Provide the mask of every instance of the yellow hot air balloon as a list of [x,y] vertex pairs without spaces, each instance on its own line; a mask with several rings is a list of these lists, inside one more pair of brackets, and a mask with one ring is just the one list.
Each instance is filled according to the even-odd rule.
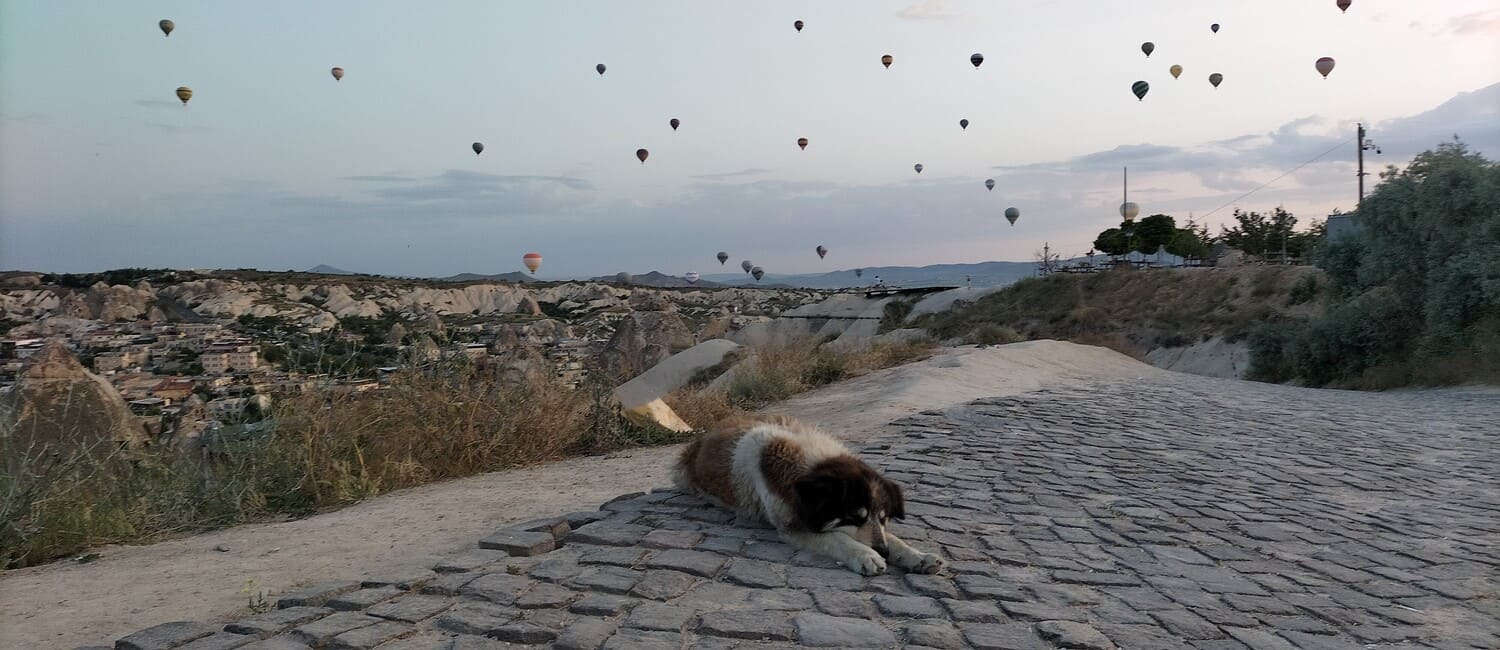
[[181,86],[176,89],[175,93],[184,106],[186,106],[188,102],[192,97],[193,93],[192,89],[186,86]]
[[1183,70],[1182,65],[1172,65],[1169,70],[1174,79],[1179,78]]

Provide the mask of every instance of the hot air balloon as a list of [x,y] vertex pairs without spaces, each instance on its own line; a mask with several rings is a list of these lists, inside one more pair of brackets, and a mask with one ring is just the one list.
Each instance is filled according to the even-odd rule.
[[1216,88],[1220,85],[1223,79],[1223,75],[1219,73],[1212,73],[1209,77],[1210,83]]
[[919,174],[923,171],[924,167],[922,164],[919,163],[914,165],[914,170]]
[[717,253],[717,258],[723,266],[729,257],[729,253],[721,251]]
[[992,191],[995,184],[994,179],[987,179],[984,184],[988,190]]
[[1155,48],[1154,43],[1150,42],[1145,42],[1141,45],[1141,49],[1148,58],[1151,55]]
[[1217,33],[1219,31],[1220,27],[1221,26],[1217,23],[1213,23],[1210,28],[1213,33]]
[[331,70],[331,74],[336,81],[340,81],[344,73],[344,69],[341,67],[333,67]]
[[695,284],[701,277],[699,273],[695,271],[690,271],[684,274],[684,278],[687,282],[691,284]]
[[533,275],[540,266],[542,262],[542,255],[534,252],[527,252],[523,257],[523,263]]
[[649,155],[649,151],[643,148],[636,150],[636,156],[640,161],[643,165]]
[[616,282],[622,284],[629,284],[633,281],[633,276],[627,272],[618,272],[615,277]]
[[607,69],[605,64],[599,62],[595,68],[599,75],[603,75]]
[[828,251],[824,246],[820,245],[816,247],[815,251],[820,259],[824,259]]
[[980,67],[984,60],[984,56],[980,53],[975,53],[971,55],[970,60],[971,64],[976,68]]
[[893,56],[888,54],[881,56],[881,61],[884,67],[888,68],[892,65],[893,61]]
[[965,130],[969,124],[969,120],[965,119],[960,119],[959,123],[961,127],[961,130]]
[[1141,80],[1142,81],[1137,81],[1132,84],[1131,89],[1134,94],[1138,99],[1143,101],[1144,96],[1148,93],[1150,87],[1148,82]]
[[1013,226],[1020,216],[1020,211],[1014,207],[1009,207],[1004,211],[1004,215],[1008,222]]
[[175,29],[175,25],[173,21],[168,19],[162,19],[158,24],[161,31],[163,32],[165,36],[169,37],[171,32]]
[[481,154],[484,149],[484,145],[480,142],[474,142],[471,146],[472,149],[477,156]]
[[680,120],[676,118],[670,118],[669,123],[670,127],[675,131],[677,130],[680,125]]
[[797,32],[803,31],[804,23],[802,20],[795,20],[794,23],[794,27]]
[[1135,202],[1126,202],[1121,204],[1119,210],[1121,217],[1128,221],[1132,220],[1139,214],[1140,208]]
[[803,137],[797,140],[797,144],[801,150],[805,150],[805,149],[809,142],[808,138]]
[[1169,71],[1175,80],[1179,77],[1183,70],[1182,65],[1172,65],[1169,70]]
[[[1352,2],[1351,0],[1337,0],[1336,5],[1342,12],[1346,12],[1349,7],[1351,6]],[[163,22],[169,22],[168,20]]]
[[194,94],[193,93],[192,89],[186,86],[181,86],[176,89],[175,93],[177,97],[185,107]]
[[1330,57],[1321,57],[1316,61],[1315,66],[1316,70],[1326,79],[1328,75],[1332,72],[1335,66],[1335,60]]
[[863,272],[863,268],[855,268],[854,272],[857,278],[862,276]]
[[754,265],[750,260],[743,260],[741,263],[741,267],[744,272],[749,273],[752,269]]
[[763,278],[764,272],[762,268],[758,266],[754,266],[750,272],[754,279],[758,282]]

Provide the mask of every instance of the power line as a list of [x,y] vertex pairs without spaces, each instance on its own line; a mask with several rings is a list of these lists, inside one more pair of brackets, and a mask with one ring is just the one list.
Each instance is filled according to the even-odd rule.
[[1285,172],[1273,179],[1218,207],[1203,216],[1203,220],[1222,209],[1238,202],[1251,195],[1273,184],[1283,178],[1320,159],[1347,144],[1353,138],[1349,138],[1342,141],[1325,151]]

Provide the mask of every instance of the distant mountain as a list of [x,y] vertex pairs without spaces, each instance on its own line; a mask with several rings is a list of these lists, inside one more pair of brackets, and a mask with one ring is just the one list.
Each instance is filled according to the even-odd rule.
[[522,272],[508,272],[510,273],[483,275],[485,274],[463,273],[436,279],[445,282],[464,282],[497,281],[517,283],[533,283],[539,281],[534,277]]
[[[680,276],[663,274],[657,271],[652,271],[644,274],[630,274],[629,283],[633,285],[662,288],[688,287],[707,288],[721,287],[721,284],[701,280],[694,284],[688,282]],[[616,282],[620,281],[619,274],[600,276],[588,279],[589,281],[602,282]]]
[[762,286],[774,284],[821,289],[834,289],[875,285],[877,276],[885,285],[904,287],[935,286],[966,286],[966,278],[972,278],[970,286],[977,287],[1004,286],[1035,274],[1036,264],[1031,262],[985,262],[973,264],[948,264],[919,267],[888,266],[862,268],[863,275],[857,277],[853,268],[820,274],[805,274],[785,275],[769,273],[758,283],[748,275],[731,273],[704,276],[705,280],[736,286]]
[[320,264],[305,271],[307,273],[334,275],[354,275],[354,273],[324,264]]

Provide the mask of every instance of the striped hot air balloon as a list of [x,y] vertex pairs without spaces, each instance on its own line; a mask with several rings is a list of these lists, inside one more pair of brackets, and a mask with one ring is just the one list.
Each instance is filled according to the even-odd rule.
[[1133,93],[1139,100],[1143,101],[1144,96],[1148,93],[1150,87],[1148,82],[1141,80],[1133,83],[1131,89]]
[[193,95],[193,92],[191,88],[186,86],[181,86],[176,89],[175,94],[185,107]]
[[695,271],[690,271],[684,274],[684,279],[690,284],[695,284],[701,277],[699,273]]
[[987,179],[984,184],[988,190],[992,191],[995,185],[994,179]]
[[538,270],[542,263],[543,258],[541,254],[534,252],[529,252],[523,255],[523,263],[529,271],[533,274]]
[[331,70],[331,74],[336,81],[340,81],[344,75],[344,68],[335,66]]

